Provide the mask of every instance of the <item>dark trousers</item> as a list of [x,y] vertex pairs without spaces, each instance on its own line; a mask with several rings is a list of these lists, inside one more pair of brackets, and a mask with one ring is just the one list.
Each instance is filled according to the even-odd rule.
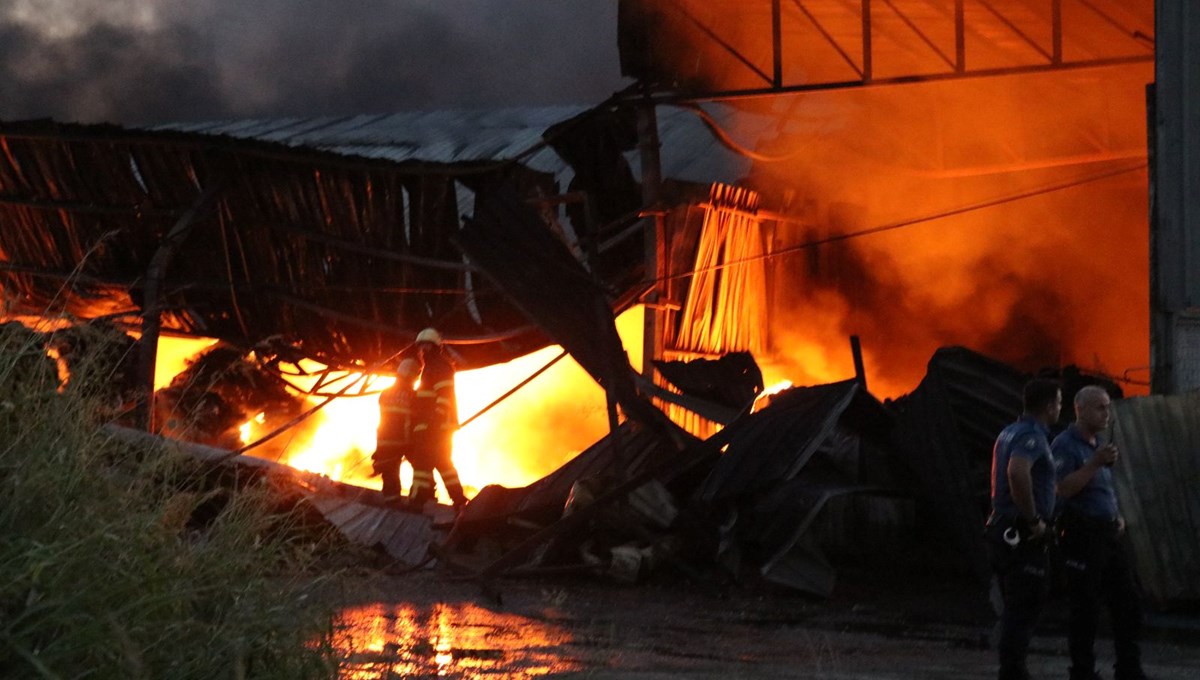
[[1072,678],[1092,678],[1095,670],[1094,644],[1102,607],[1107,607],[1111,618],[1116,658],[1115,675],[1116,679],[1141,677],[1140,640],[1143,622],[1141,599],[1130,557],[1118,538],[1115,523],[1084,518],[1063,518],[1060,544],[1070,606],[1069,641]]
[[1029,677],[1026,664],[1027,653],[1034,629],[1039,621],[1049,593],[1049,558],[1045,539],[1034,542],[1023,540],[1015,547],[1007,545],[1000,536],[1004,528],[989,529],[988,542],[992,563],[1003,600],[998,647],[1000,680],[1024,680]]
[[400,477],[400,468],[405,455],[400,451],[391,449],[385,445],[380,445],[373,457],[373,469],[380,474],[382,482],[381,492],[385,500],[394,501],[402,498],[402,487]]
[[456,505],[466,504],[465,494],[452,460],[452,433],[431,433],[418,435],[410,460],[414,469],[413,484],[410,496],[413,503],[421,504],[436,497],[432,472],[436,469],[451,500]]

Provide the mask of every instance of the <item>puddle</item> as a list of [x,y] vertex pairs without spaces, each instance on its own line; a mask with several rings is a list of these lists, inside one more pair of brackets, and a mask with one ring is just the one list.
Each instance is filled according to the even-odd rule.
[[389,678],[450,678],[483,676],[500,680],[531,677],[580,670],[581,664],[565,654],[573,638],[568,631],[547,623],[512,614],[497,613],[469,603],[448,603],[422,606],[403,604],[373,604],[342,610],[335,642],[346,660],[340,677],[344,680],[383,680]]

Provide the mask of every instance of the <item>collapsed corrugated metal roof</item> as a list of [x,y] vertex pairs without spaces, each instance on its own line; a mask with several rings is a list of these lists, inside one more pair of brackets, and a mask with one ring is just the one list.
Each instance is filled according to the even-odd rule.
[[[548,106],[498,109],[414,111],[377,115],[240,120],[164,124],[151,129],[278,143],[294,148],[326,151],[352,157],[390,161],[452,164],[515,160],[536,171],[552,174],[563,188],[569,184],[575,170],[543,139],[548,128],[591,113],[593,108],[580,106]],[[661,159],[664,178],[707,184],[713,182],[734,183],[748,172],[751,161],[729,150],[713,136],[702,119],[688,107],[662,105],[656,109],[662,146]],[[717,120],[729,124],[733,111],[720,104],[704,104],[703,109]],[[637,149],[627,149],[633,176],[640,181],[640,167]]]
[[728,428],[729,446],[699,490],[699,497],[707,503],[738,502],[740,497],[752,498],[794,478],[831,434],[848,409],[874,412],[871,417],[884,438],[890,426],[881,406],[855,380],[804,388],[793,388],[773,396],[768,407],[734,423]]
[[493,485],[483,488],[465,509],[462,515],[463,522],[489,522],[512,515],[528,516],[534,521],[551,521],[560,515],[575,483],[583,479],[612,474],[614,470],[621,470],[630,477],[644,473],[661,452],[662,440],[652,431],[626,422],[551,473],[523,488],[511,489]]
[[[835,574],[821,549],[830,541],[811,539],[811,532],[822,525],[871,527],[896,535],[906,513],[893,507],[908,501],[894,498],[900,488],[889,443],[891,421],[883,406],[852,381],[783,392],[760,412],[740,418],[704,442],[689,441],[682,452],[673,451],[652,429],[627,424],[554,473],[524,489],[488,488],[470,503],[447,548],[468,561],[478,539],[508,542],[508,552],[478,573],[484,581],[520,565],[604,571],[619,579],[634,579],[650,565],[667,562],[693,578],[703,579],[716,564],[724,574],[740,578],[754,572],[771,581],[814,594],[829,595]],[[882,510],[845,504],[834,508],[833,498],[864,494],[888,506]],[[512,516],[533,522],[537,533],[513,535]],[[578,488],[585,499],[570,503]],[[591,513],[582,520],[570,511]]]
[[[68,125],[42,121],[0,124],[0,276],[12,313],[39,314],[65,310],[79,317],[141,314],[147,289],[158,282],[148,269],[166,243],[181,248],[161,277],[161,304],[166,328],[215,337],[245,348],[272,337],[330,365],[373,364],[388,357],[422,327],[436,324],[459,349],[467,367],[504,361],[546,344],[548,340],[469,266],[451,240],[478,199],[502,184],[517,186],[523,198],[542,205],[546,226],[587,254],[593,272],[624,287],[637,278],[642,259],[627,252],[638,239],[604,243],[637,217],[599,213],[607,221],[590,225],[562,194],[586,191],[592,204],[641,206],[637,184],[612,185],[606,177],[637,177],[636,145],[627,138],[631,117],[616,108],[551,107],[483,112],[441,112],[331,118],[184,124],[143,130],[101,125]],[[674,140],[662,154],[664,177],[706,183],[740,178],[749,164],[721,146],[693,113],[677,110],[661,116],[659,133]]]
[[749,565],[768,580],[819,595],[830,595],[835,575],[819,544],[804,538],[830,500],[843,495],[893,493],[898,489],[893,448],[890,444],[892,422],[889,413],[855,380],[825,385],[790,389],[773,396],[767,407],[730,425],[723,434],[729,445],[696,493],[698,499],[713,509],[721,536],[718,559],[737,574]]
[[958,546],[980,578],[985,578],[989,571],[981,531],[988,510],[992,446],[998,433],[1022,412],[1022,388],[1028,377],[1010,366],[963,347],[949,347],[937,350],[929,362],[926,375],[915,390],[894,403],[897,420],[896,435],[906,459],[914,471],[933,520],[943,523],[951,541]]

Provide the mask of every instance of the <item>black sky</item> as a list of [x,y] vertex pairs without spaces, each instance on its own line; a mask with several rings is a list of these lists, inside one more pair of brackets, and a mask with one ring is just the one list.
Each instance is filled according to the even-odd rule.
[[618,70],[616,42],[616,0],[0,0],[0,120],[48,117],[68,121],[140,124],[183,120],[380,113],[412,109],[596,103],[624,85]]

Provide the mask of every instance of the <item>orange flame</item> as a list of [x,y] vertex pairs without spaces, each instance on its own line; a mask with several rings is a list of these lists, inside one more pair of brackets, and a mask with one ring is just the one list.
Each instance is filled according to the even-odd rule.
[[[533,482],[563,464],[607,432],[607,413],[603,391],[578,364],[568,357],[455,433],[453,460],[469,497],[489,483],[517,487]],[[394,383],[391,376],[366,376],[370,395],[336,398],[292,432],[282,434],[278,445],[257,455],[277,457],[280,462],[353,484],[379,488],[379,477],[372,477],[370,456],[374,451],[378,416],[378,392]],[[503,364],[457,373],[456,383],[460,422],[472,416],[558,355],[562,349],[554,345]],[[640,338],[643,320],[641,308],[635,308],[617,318],[618,332],[626,343],[633,366],[640,365]],[[300,391],[311,389],[324,366],[305,360],[300,366],[313,376],[289,378]],[[241,425],[242,440],[248,443],[266,434],[261,417]],[[360,374],[334,375],[334,387],[324,391],[337,391],[345,382],[365,379]],[[411,485],[411,469],[406,461],[401,470],[403,487]],[[311,406],[325,401],[325,397],[307,396]],[[440,487],[439,499],[448,501]]]
[[[751,104],[730,127],[742,140],[760,139],[758,150],[784,160],[759,166],[754,185],[766,195],[782,197],[784,212],[799,217],[804,224],[779,224],[775,236],[784,253],[775,258],[772,344],[789,376],[804,384],[846,379],[855,374],[847,336],[861,336],[868,385],[878,396],[897,396],[913,389],[923,377],[925,364],[939,346],[964,345],[1028,371],[1073,363],[1088,371],[1135,377],[1148,362],[1148,262],[1144,82],[1153,76],[1145,65],[1130,65],[1092,73],[1070,72],[773,98]],[[763,136],[754,115],[778,122],[779,134]],[[821,124],[838,127],[840,134],[829,134]]]
[[[173,378],[187,368],[188,362],[218,342],[216,339],[161,335],[159,339],[155,366],[154,389],[159,390],[169,385]],[[130,333],[135,337],[140,337],[139,333]]]

